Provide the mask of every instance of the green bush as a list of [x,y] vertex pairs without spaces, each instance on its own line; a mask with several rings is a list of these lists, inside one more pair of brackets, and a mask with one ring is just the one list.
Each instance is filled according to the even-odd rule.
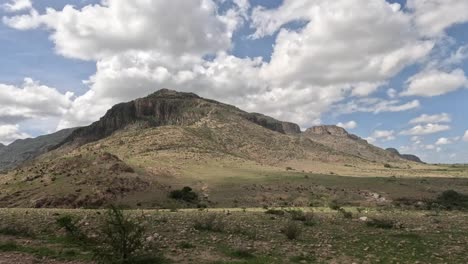
[[465,195],[457,192],[453,190],[448,190],[446,191],[445,191],[437,197],[436,202],[436,203],[445,208],[451,210],[453,209],[458,210],[464,210],[468,209],[468,195]]
[[281,230],[281,231],[288,239],[293,240],[297,239],[300,235],[302,231],[301,227],[295,222],[293,221],[289,221]]
[[287,213],[289,213],[291,217],[292,220],[297,221],[306,221],[306,218],[304,212],[301,210],[288,210]]
[[275,215],[282,216],[286,213],[282,210],[276,209],[269,209],[265,211],[266,214],[270,214]]
[[384,229],[390,229],[394,227],[395,225],[395,221],[388,219],[382,219],[372,218],[366,222],[366,225],[370,227],[372,227]]
[[341,208],[341,206],[338,202],[337,200],[332,200],[328,205],[330,209],[335,210],[337,210]]
[[151,264],[164,263],[164,259],[160,257],[148,253],[145,243],[145,234],[146,228],[137,220],[125,215],[122,209],[112,206],[108,211],[101,226],[100,225],[96,231],[98,235],[91,238],[77,226],[78,221],[70,216],[64,216],[57,219],[58,226],[64,229],[69,237],[73,238],[75,242],[79,242],[84,247],[92,251],[97,264]]
[[194,228],[197,230],[201,231],[205,231],[222,232],[224,229],[225,224],[223,220],[220,215],[216,214],[210,214],[206,216],[200,216],[199,218],[195,219]]
[[349,212],[342,208],[340,208],[339,207],[338,212],[340,212],[343,217],[343,218],[348,219],[352,219],[353,216],[351,212]]
[[85,242],[86,238],[86,236],[81,230],[78,226],[78,220],[69,215],[66,215],[61,217],[56,220],[56,223],[59,227],[64,229],[67,234],[68,237],[75,240],[75,242]]
[[193,203],[198,201],[198,194],[193,191],[192,188],[188,187],[184,187],[180,190],[176,190],[172,191],[169,193],[169,197],[176,200],[182,200],[186,202]]

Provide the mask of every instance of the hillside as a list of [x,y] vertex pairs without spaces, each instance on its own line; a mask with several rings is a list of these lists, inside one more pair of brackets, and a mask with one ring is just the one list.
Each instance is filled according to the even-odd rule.
[[[150,96],[114,106],[98,121],[89,126],[76,129],[60,143],[56,149],[43,155],[33,162],[10,172],[1,179],[0,206],[17,207],[99,207],[111,202],[122,202],[130,206],[167,207],[175,202],[168,198],[168,191],[185,186],[192,186],[203,198],[200,202],[215,206],[232,205],[234,200],[247,204],[293,202],[306,205],[310,195],[303,188],[315,189],[325,197],[336,195],[336,190],[308,182],[309,188],[298,181],[290,184],[288,179],[303,179],[309,175],[387,176],[404,175],[438,176],[450,172],[454,177],[464,171],[439,171],[435,168],[402,159],[396,155],[371,145],[358,137],[349,134],[343,129],[332,126],[322,126],[309,129],[302,134],[296,124],[281,121],[259,114],[245,112],[233,106],[202,98],[192,93],[183,93],[167,90],[160,90]],[[384,164],[392,164],[391,169],[385,168]],[[355,199],[360,195],[350,193]]]

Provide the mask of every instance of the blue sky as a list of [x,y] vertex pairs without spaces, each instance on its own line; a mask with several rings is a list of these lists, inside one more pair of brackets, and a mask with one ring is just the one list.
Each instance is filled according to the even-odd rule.
[[203,96],[234,104],[248,111],[262,112],[280,119],[296,122],[304,128],[319,124],[337,124],[381,147],[394,147],[405,153],[415,153],[428,162],[468,163],[468,124],[466,120],[468,91],[468,2],[461,0],[372,1],[278,0],[195,0],[188,3],[181,0],[169,1],[156,0],[148,6],[148,1],[124,2],[109,0],[107,5],[100,1],[32,0],[3,0],[0,12],[0,141],[6,145],[16,139],[49,133],[65,127],[85,125],[97,119],[113,104],[134,99],[164,87],[195,92]]

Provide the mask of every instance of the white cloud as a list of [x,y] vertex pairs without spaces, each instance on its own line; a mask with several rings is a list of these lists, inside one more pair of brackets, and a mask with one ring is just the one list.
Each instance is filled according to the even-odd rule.
[[20,132],[19,125],[1,125],[0,123],[0,143],[5,144],[9,144],[14,141],[18,139],[30,138],[29,137],[31,136],[29,134],[22,132]]
[[380,139],[380,140],[385,141],[390,141],[395,139],[395,131],[393,130],[375,130],[372,134],[368,139],[372,139],[369,141],[374,141],[374,142]]
[[443,66],[448,67],[446,66],[458,65],[465,61],[467,58],[468,60],[468,45],[463,45],[465,46],[458,47],[458,49],[454,52],[447,58],[442,61],[441,64]]
[[425,149],[429,150],[433,150],[437,148],[433,145],[425,145]]
[[422,125],[418,125],[408,130],[405,130],[400,133],[403,135],[425,135],[432,134],[444,131],[450,130],[450,126],[446,125],[427,123],[429,124]]
[[414,100],[409,102],[403,103],[398,100],[385,100],[377,98],[361,98],[363,99],[353,100],[345,104],[338,105],[337,107],[339,112],[342,113],[365,112],[370,112],[376,114],[384,112],[397,112],[406,111],[420,107],[420,104],[418,100]]
[[2,5],[2,8],[7,12],[16,12],[24,10],[27,10],[32,8],[32,2],[29,0],[10,0],[10,1]]
[[11,86],[13,85],[0,84],[0,123],[14,124],[28,119],[35,118],[60,117],[70,108],[72,103],[71,99],[73,95],[72,93],[67,93],[63,94],[55,89],[41,84],[29,78],[25,78],[24,82],[21,87]]
[[190,1],[180,0],[129,1],[111,0],[106,0],[97,5],[89,5],[79,10],[70,5],[65,6],[61,11],[48,8],[45,14],[39,15],[35,10],[29,15],[17,16],[3,19],[5,24],[18,29],[30,29],[43,26],[52,31],[51,39],[55,42],[57,52],[66,57],[93,60],[99,59],[119,53],[133,50],[148,51],[157,50],[161,53],[172,57],[187,56],[201,56],[229,48],[231,43],[231,35],[238,22],[238,17],[232,12],[224,16],[218,16],[215,3],[209,0],[194,0]]
[[[407,65],[414,63],[429,53],[433,46],[433,42],[419,40],[411,26],[411,17],[400,10],[396,5],[392,5],[382,0],[369,1],[365,0],[358,0],[354,1],[344,0],[329,1],[287,0],[277,9],[256,8],[253,12],[252,19],[256,31],[254,36],[259,38],[279,32],[270,63],[261,73],[270,76],[277,76],[280,85],[291,83],[313,83],[317,85],[368,83],[368,87],[374,88],[365,89],[368,94],[376,90],[377,84],[394,75]],[[283,25],[296,21],[304,21],[305,26],[299,30],[285,29]],[[398,38],[392,37],[398,34]]]
[[351,121],[344,123],[340,122],[336,125],[345,129],[353,129],[357,127],[357,122],[356,122],[352,120],[353,121]]
[[430,115],[424,114],[418,117],[411,120],[410,121],[409,123],[411,124],[430,123],[434,123],[451,122],[451,117],[449,114],[445,113],[441,113],[441,114]]
[[453,25],[468,22],[468,1],[462,0],[407,0],[407,7],[413,11],[415,24],[423,35],[430,36],[437,36],[443,34],[445,30]]
[[436,96],[442,95],[468,86],[468,81],[462,69],[456,69],[451,72],[443,72],[438,70],[434,70],[424,71],[415,75],[407,80],[408,86],[406,90],[401,93],[402,96],[423,96],[427,97]]
[[463,141],[468,142],[468,130],[467,130],[464,135],[463,137]]
[[443,137],[442,137],[438,139],[435,144],[438,145],[448,145],[454,143],[451,140],[451,139]]

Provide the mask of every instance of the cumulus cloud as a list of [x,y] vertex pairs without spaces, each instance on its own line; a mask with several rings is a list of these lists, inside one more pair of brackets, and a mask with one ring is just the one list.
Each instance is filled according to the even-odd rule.
[[372,134],[372,135],[365,139],[370,143],[373,143],[377,141],[377,140],[388,141],[394,140],[396,138],[395,135],[395,131],[393,130],[375,130]]
[[31,0],[12,0],[6,3],[1,6],[6,12],[16,12],[24,10],[27,10],[32,8],[32,4]]
[[463,141],[468,142],[468,130],[466,130],[464,136],[463,137]]
[[238,22],[233,12],[224,17],[218,16],[215,3],[209,0],[196,0],[190,1],[180,0],[130,1],[108,0],[96,5],[89,5],[80,10],[76,9],[71,5],[67,5],[60,11],[49,8],[45,14],[40,15],[35,11],[28,15],[17,16],[3,19],[6,24],[17,29],[30,29],[42,26],[52,31],[51,39],[55,42],[57,53],[67,57],[88,60],[94,60],[132,50],[157,50],[162,53],[176,57],[181,56],[201,56],[229,48],[231,43],[231,35]]
[[468,1],[460,0],[407,0],[407,6],[413,13],[415,25],[419,28],[420,33],[426,36],[437,36],[443,34],[445,30],[453,25],[468,22]]
[[441,137],[443,138],[439,138],[436,142],[435,144],[438,145],[448,145],[453,143],[449,138]]
[[56,89],[41,84],[29,78],[25,78],[24,82],[20,88],[12,85],[0,84],[0,123],[7,123],[14,124],[29,119],[33,118],[60,117],[68,110],[72,103],[72,99],[73,93],[68,93],[62,94]]
[[440,114],[430,115],[424,114],[409,121],[410,124],[430,123],[436,123],[451,122],[452,120],[450,115],[446,113],[442,113]]
[[432,134],[444,131],[450,130],[451,127],[449,125],[445,125],[428,123],[429,124],[415,126],[410,129],[406,130],[404,130],[399,134],[406,135],[425,135]]
[[14,141],[18,139],[22,139],[31,137],[30,136],[30,135],[26,133],[20,131],[19,125],[1,125],[0,123],[0,143],[5,144],[9,144]]
[[340,122],[336,125],[340,127],[341,127],[345,129],[353,129],[357,127],[357,122],[356,122],[353,120],[345,123]]
[[445,72],[438,70],[434,70],[424,71],[419,73],[407,80],[408,86],[406,90],[401,93],[402,96],[423,96],[427,97],[436,96],[442,95],[459,89],[468,86],[468,80],[463,70],[459,69],[456,69],[450,72]]
[[29,78],[25,78],[24,82],[20,87],[4,84],[0,84],[0,142],[5,143],[9,143],[14,140],[23,138],[30,137],[27,133],[21,132],[18,123],[34,120],[50,121],[50,119],[57,119],[62,117],[69,109],[72,105],[72,93],[61,93],[56,89],[41,84]]
[[[379,83],[400,71],[404,67],[427,55],[433,46],[433,42],[420,40],[412,30],[410,17],[400,10],[399,5],[392,5],[383,0],[371,1],[362,0],[354,1],[343,0],[331,1],[286,0],[278,9],[255,8],[251,17],[256,31],[253,36],[259,38],[279,32],[270,64],[263,69],[263,74],[278,77],[279,84],[294,83],[313,83],[319,85],[364,83],[368,88],[361,92],[362,86],[352,87],[362,94],[368,94],[376,90]],[[305,26],[298,30],[284,28],[285,23],[303,21]],[[398,34],[398,38],[392,37]]]

